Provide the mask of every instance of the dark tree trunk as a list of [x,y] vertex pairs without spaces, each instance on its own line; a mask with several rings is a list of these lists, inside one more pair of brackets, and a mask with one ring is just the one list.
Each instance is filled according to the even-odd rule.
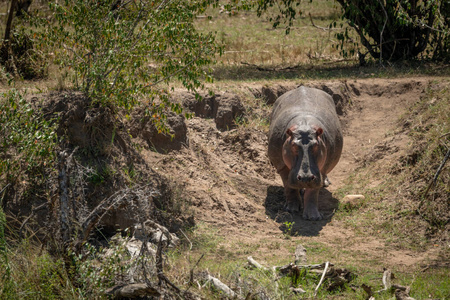
[[28,14],[29,7],[31,6],[32,2],[32,0],[19,0],[17,4],[16,16],[19,17],[24,16],[22,15]]
[[12,24],[15,9],[17,5],[17,0],[11,0],[11,4],[8,16],[5,32],[4,39],[5,43],[7,41],[9,41]]

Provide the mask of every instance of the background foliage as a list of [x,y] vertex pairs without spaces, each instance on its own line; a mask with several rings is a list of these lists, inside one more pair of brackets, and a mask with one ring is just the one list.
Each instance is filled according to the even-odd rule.
[[[449,30],[450,10],[448,1],[443,0],[429,1],[389,0],[385,2],[377,0],[362,1],[352,0],[336,0],[342,7],[342,19],[355,29],[360,38],[360,42],[373,58],[388,61],[396,61],[402,59],[414,59],[421,56],[438,60],[450,60],[449,44],[450,40]],[[283,23],[286,27],[286,33],[289,33],[294,19],[300,16],[302,12],[298,7],[302,1],[284,0],[259,0],[255,3],[259,16],[275,6],[279,13],[275,18],[271,18],[274,28]],[[344,56],[348,55],[342,45],[351,38],[347,30],[343,33],[337,33],[336,37],[342,42],[336,46],[341,48],[341,52]],[[330,29],[339,25],[335,22],[330,24]],[[249,6],[245,2],[244,7]]]
[[42,46],[54,51],[55,56],[61,67],[71,70],[74,74],[73,79],[76,86],[95,102],[108,106],[115,110],[119,108],[130,109],[140,101],[147,102],[149,110],[160,128],[164,129],[163,122],[167,108],[180,113],[182,108],[168,100],[168,83],[171,78],[176,78],[189,90],[195,90],[203,85],[201,79],[212,80],[203,66],[211,64],[215,53],[219,50],[212,33],[201,34],[196,31],[192,23],[195,16],[205,9],[210,2],[209,0],[191,1],[121,1],[109,0],[101,1],[77,0],[75,1],[50,2],[51,17],[44,16],[36,23],[37,27],[36,34]]

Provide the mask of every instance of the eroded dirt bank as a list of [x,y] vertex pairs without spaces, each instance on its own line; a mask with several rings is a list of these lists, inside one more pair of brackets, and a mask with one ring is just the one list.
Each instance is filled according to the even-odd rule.
[[[432,88],[441,89],[449,84],[448,79],[424,78],[405,78],[401,79],[371,79],[338,81],[282,82],[266,84],[248,83],[228,88],[221,86],[201,102],[197,102],[193,95],[178,90],[174,96],[188,111],[195,112],[196,116],[188,120],[172,113],[167,120],[175,139],[161,136],[142,113],[137,112],[120,128],[115,128],[108,114],[89,106],[80,94],[32,95],[32,103],[43,103],[45,113],[59,115],[61,136],[66,136],[68,153],[77,152],[80,169],[71,171],[75,174],[86,169],[80,165],[87,165],[94,173],[86,174],[89,184],[79,191],[74,191],[74,197],[81,193],[86,196],[85,209],[79,212],[86,212],[117,191],[133,188],[142,190],[143,210],[135,204],[111,210],[109,216],[103,218],[100,225],[114,233],[118,226],[123,229],[147,218],[158,220],[174,233],[187,223],[192,224],[192,213],[198,226],[194,233],[220,237],[219,247],[239,259],[251,255],[261,262],[278,261],[291,256],[296,244],[301,243],[312,249],[311,260],[331,260],[339,265],[353,263],[359,266],[375,261],[381,265],[400,268],[419,267],[438,260],[449,237],[444,235],[435,247],[429,242],[426,247],[407,247],[403,244],[385,240],[367,231],[372,219],[385,218],[383,203],[375,211],[357,210],[350,219],[338,206],[344,193],[359,194],[352,186],[365,166],[372,166],[366,185],[375,188],[383,183],[383,179],[398,162],[408,156],[410,140],[407,125],[399,122],[400,116],[410,113],[412,107]],[[269,116],[276,97],[302,84],[322,89],[333,96],[344,133],[344,148],[340,162],[329,175],[332,184],[329,188],[321,190],[319,209],[327,219],[320,221],[305,221],[299,215],[291,215],[283,210],[284,200],[282,182],[267,158],[267,136]],[[172,197],[189,203],[170,203],[173,208],[179,204],[177,217],[164,213]],[[10,202],[11,210],[18,209],[17,215],[28,215],[25,208],[22,213],[20,204]],[[386,194],[386,201],[401,202],[394,191]],[[164,194],[163,200],[145,193],[156,189]],[[416,224],[417,235],[425,237],[425,225],[421,228]],[[389,227],[379,228],[394,236]],[[102,151],[83,155],[94,148]],[[169,181],[178,183],[175,192]],[[365,214],[362,219],[354,218],[358,213]],[[293,234],[287,240],[287,232]],[[43,203],[27,204],[37,206]]]
[[[333,218],[333,212],[339,207],[336,192],[358,168],[375,161],[388,168],[406,154],[409,137],[401,130],[398,118],[423,96],[430,83],[430,78],[408,79],[375,79],[328,82],[311,82],[304,85],[319,87],[331,93],[337,104],[344,133],[344,149],[340,162],[329,176],[332,186],[321,191],[319,208],[329,219],[315,222],[305,221],[299,216],[283,212],[283,192],[281,180],[269,163],[266,153],[268,127],[241,126],[236,129],[219,131],[214,117],[204,118],[195,117],[186,121],[188,144],[179,150],[166,153],[159,153],[146,149],[142,150],[143,157],[152,167],[181,184],[183,192],[190,196],[197,223],[207,224],[198,230],[217,228],[216,234],[225,238],[222,246],[229,249],[251,248],[254,256],[264,259],[273,256],[292,255],[292,250],[278,245],[286,223],[293,224],[293,242],[323,243],[336,248],[335,259],[339,262],[340,253],[351,253],[356,263],[372,258],[388,265],[405,266],[418,265],[436,257],[438,250],[434,249],[417,252],[392,248],[382,240],[362,234],[363,228],[349,226]],[[299,85],[294,83],[285,84],[281,83],[272,87],[253,85],[242,87],[265,101]],[[266,106],[249,109],[252,113],[268,119],[271,103]],[[375,175],[369,184],[375,186],[381,182],[383,169]]]

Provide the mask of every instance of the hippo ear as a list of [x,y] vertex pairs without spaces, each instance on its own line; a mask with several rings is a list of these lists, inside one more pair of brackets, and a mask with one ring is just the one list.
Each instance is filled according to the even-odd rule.
[[288,136],[292,137],[293,133],[291,129],[289,129],[291,128],[287,129],[286,133]]
[[316,133],[317,137],[321,136],[323,133],[323,129],[320,127],[319,126],[316,130]]
[[287,128],[286,134],[291,137],[293,136],[293,132],[296,128],[296,126],[294,125],[292,126],[288,129]]

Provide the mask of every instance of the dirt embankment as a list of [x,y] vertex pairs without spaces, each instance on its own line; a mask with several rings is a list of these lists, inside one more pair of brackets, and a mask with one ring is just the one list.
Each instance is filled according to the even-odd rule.
[[[196,221],[217,229],[216,234],[226,238],[225,247],[233,248],[240,241],[256,245],[253,255],[265,258],[267,254],[283,256],[291,255],[286,247],[274,247],[279,241],[287,224],[292,224],[293,240],[324,243],[355,254],[363,254],[391,265],[412,265],[437,256],[437,251],[414,252],[394,249],[379,239],[359,233],[333,217],[341,199],[337,199],[336,192],[356,170],[376,160],[380,166],[368,185],[375,186],[381,182],[383,174],[402,157],[406,155],[409,138],[399,127],[398,118],[423,96],[430,83],[428,78],[409,79],[376,79],[323,82],[310,82],[304,85],[320,88],[332,95],[342,124],[344,135],[344,149],[339,165],[328,175],[333,185],[321,191],[319,209],[328,218],[321,221],[304,221],[300,215],[291,215],[283,210],[284,195],[281,180],[267,158],[267,124],[272,104],[279,95],[300,85],[295,83],[279,83],[272,86],[253,84],[245,85],[240,95],[226,92],[219,92],[197,103],[189,93],[180,92],[173,95],[181,101],[186,109],[195,112],[196,116],[187,120],[180,116],[170,115],[168,121],[175,138],[169,139],[160,135],[142,114],[137,113],[124,128],[109,128],[106,121],[97,117],[94,110],[83,110],[83,100],[75,97],[72,104],[66,97],[53,96],[49,110],[60,113],[62,130],[71,137],[72,149],[77,142],[81,148],[95,148],[101,140],[111,144],[100,148],[105,150],[94,157],[87,157],[85,162],[103,171],[90,176],[91,184],[85,194],[94,199],[103,199],[115,190],[127,185],[127,177],[137,176],[140,182],[151,184],[159,189],[169,189],[172,193],[190,205],[172,203],[171,207],[177,206],[178,216],[168,220],[161,214],[153,217],[164,223],[176,224],[170,229],[174,231],[185,221],[192,222],[187,216],[193,212]],[[139,220],[134,214],[144,213],[135,209],[131,212],[119,209],[103,221],[103,227],[114,227],[115,223],[122,227],[130,226],[133,220]],[[167,210],[166,203],[157,197],[150,197],[152,204],[148,205],[145,214],[151,215],[155,206],[162,211]],[[107,172],[109,162],[127,176],[112,172]],[[177,183],[178,188],[167,187],[164,177]],[[110,180],[109,190],[101,189],[98,184]],[[132,135],[118,134],[126,129]],[[263,126],[255,126],[255,119],[260,121]],[[245,97],[254,98],[248,104]],[[236,121],[242,125],[235,126]]]
[[[281,180],[271,166],[266,155],[267,139],[267,129],[256,129],[250,125],[228,130],[219,129],[213,113],[204,118],[196,117],[186,121],[187,127],[188,145],[179,150],[166,153],[157,153],[148,149],[142,151],[143,158],[154,168],[180,184],[184,193],[190,196],[196,220],[218,228],[218,234],[226,238],[230,246],[240,240],[260,245],[255,255],[275,252],[279,255],[289,255],[286,249],[273,250],[270,245],[280,238],[285,222],[291,223],[298,239],[341,245],[344,240],[347,250],[359,252],[381,259],[390,264],[410,265],[418,263],[431,255],[433,251],[419,254],[406,251],[388,249],[383,240],[365,236],[357,236],[353,230],[331,217],[326,220],[315,222],[304,221],[300,216],[288,214],[282,208],[284,199]],[[344,130],[344,149],[340,162],[329,176],[332,186],[321,191],[319,208],[325,216],[331,216],[338,206],[339,201],[334,194],[336,190],[344,185],[344,181],[358,168],[375,161],[381,162],[379,172],[373,176],[370,185],[375,186],[381,182],[383,174],[402,157],[406,155],[409,137],[399,129],[398,118],[423,96],[430,82],[427,78],[386,80],[382,79],[350,80],[343,82],[312,82],[305,85],[318,87],[333,95]],[[268,118],[272,102],[284,92],[298,85],[291,83],[285,85],[281,83],[272,87],[251,85],[245,88],[268,103],[268,107],[246,108],[248,112]]]

